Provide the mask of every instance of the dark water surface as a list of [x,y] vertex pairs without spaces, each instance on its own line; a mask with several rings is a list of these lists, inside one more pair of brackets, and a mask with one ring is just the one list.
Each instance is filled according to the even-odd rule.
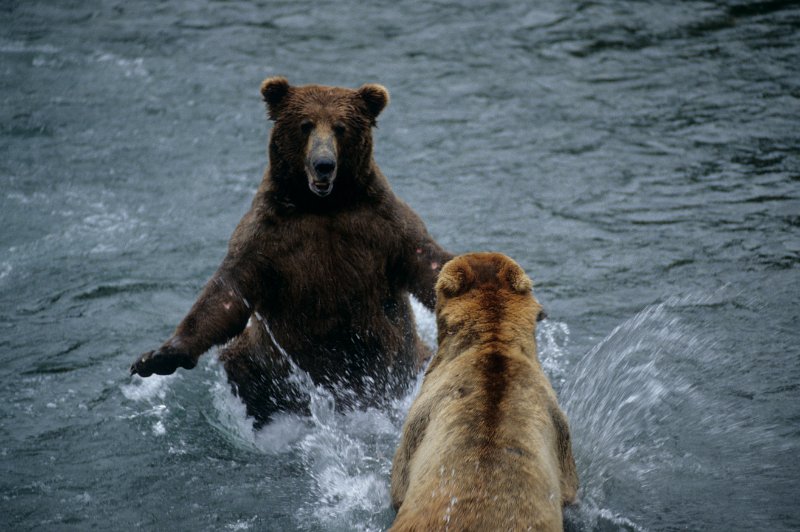
[[[550,317],[539,333],[541,357],[569,416],[582,485],[580,505],[566,513],[571,530],[799,530],[800,520],[800,5],[795,2],[356,2],[180,2],[48,1],[0,2],[0,528],[4,530],[119,529],[212,530],[380,530],[392,523],[388,491],[390,463],[410,396],[389,409],[337,414],[328,395],[297,379],[310,398],[312,417],[286,416],[257,432],[227,388],[220,364],[209,354],[194,371],[145,380],[127,377],[131,360],[167,337],[220,261],[233,228],[247,207],[263,172],[268,125],[258,91],[262,78],[280,73],[294,82],[354,86],[376,81],[388,87],[393,96],[376,132],[376,158],[397,192],[420,213],[434,236],[451,251],[496,250],[512,255],[529,271]],[[420,312],[419,323],[428,342],[435,336],[431,314]]]

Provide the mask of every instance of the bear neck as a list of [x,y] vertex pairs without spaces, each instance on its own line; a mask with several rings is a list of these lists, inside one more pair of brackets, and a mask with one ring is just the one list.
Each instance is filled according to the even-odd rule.
[[512,321],[485,321],[477,320],[470,323],[463,323],[456,327],[439,327],[439,335],[437,352],[429,367],[428,371],[439,365],[463,356],[479,356],[497,353],[525,358],[536,366],[540,366],[535,336],[535,327],[532,331],[529,324],[516,323]]

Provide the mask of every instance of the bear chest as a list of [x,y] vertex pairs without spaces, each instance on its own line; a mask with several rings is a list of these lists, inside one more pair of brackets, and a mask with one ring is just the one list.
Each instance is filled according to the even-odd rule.
[[271,290],[284,309],[292,307],[312,315],[336,312],[346,312],[350,314],[371,313],[383,306],[387,298],[396,297],[399,283],[394,272],[399,259],[400,237],[388,222],[379,217],[354,214],[344,216],[308,216],[287,221],[279,225],[269,238],[265,255],[270,266]]

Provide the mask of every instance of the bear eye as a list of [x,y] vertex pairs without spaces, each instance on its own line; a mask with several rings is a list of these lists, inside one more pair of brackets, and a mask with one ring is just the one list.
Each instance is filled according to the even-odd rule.
[[301,122],[300,127],[301,131],[305,134],[308,134],[313,129],[314,125],[313,121],[309,119],[305,119]]
[[342,122],[337,122],[333,124],[333,129],[335,134],[340,136],[344,134],[346,131],[346,127],[344,123]]

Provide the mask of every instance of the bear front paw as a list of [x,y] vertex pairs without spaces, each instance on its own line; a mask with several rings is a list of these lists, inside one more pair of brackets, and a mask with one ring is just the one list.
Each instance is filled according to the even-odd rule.
[[153,374],[162,375],[168,375],[174,373],[178,367],[182,367],[186,369],[191,369],[196,366],[197,360],[189,354],[175,350],[169,347],[162,347],[157,350],[147,352],[140,356],[138,360],[133,363],[130,368],[130,375],[137,374],[143,377],[148,377]]

